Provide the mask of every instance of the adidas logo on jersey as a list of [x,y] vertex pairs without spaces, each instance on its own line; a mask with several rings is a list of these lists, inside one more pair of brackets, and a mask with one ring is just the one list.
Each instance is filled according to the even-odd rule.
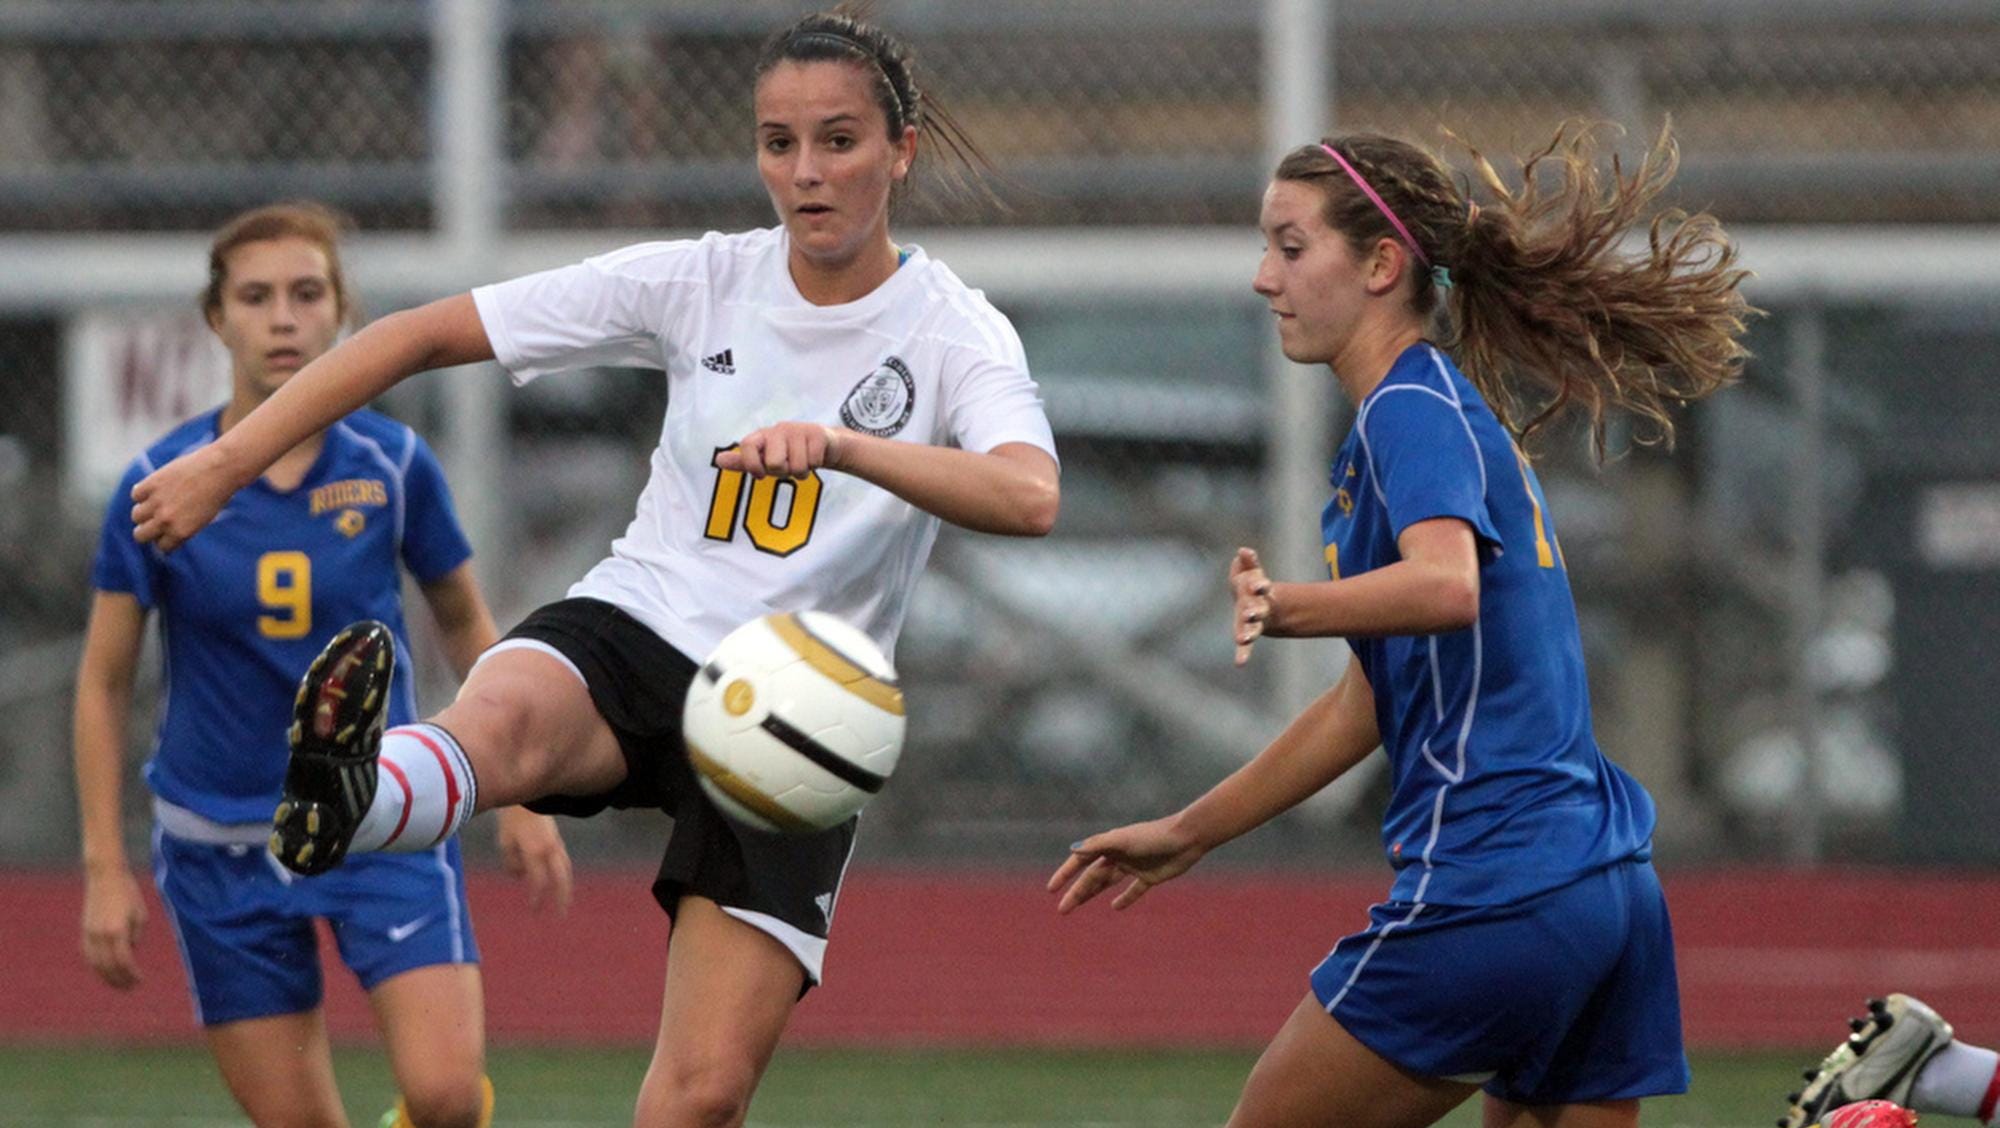
[[719,353],[703,358],[701,363],[704,368],[724,375],[733,375],[735,371],[733,360],[733,350],[726,348]]

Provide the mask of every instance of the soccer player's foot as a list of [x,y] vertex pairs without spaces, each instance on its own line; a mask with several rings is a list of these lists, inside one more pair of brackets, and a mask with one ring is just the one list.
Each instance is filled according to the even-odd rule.
[[383,731],[394,664],[394,639],[387,626],[368,619],[345,628],[321,651],[302,680],[295,702],[294,722],[289,731],[290,754],[281,800],[274,813],[270,850],[288,869],[310,876],[337,866],[373,800],[377,781],[376,761]]
[[1789,1110],[1778,1122],[1779,1128],[1805,1128],[1838,1107],[1861,1101],[1879,1099],[1907,1105],[1916,1076],[1926,1062],[1953,1039],[1952,1026],[1922,1002],[1903,994],[1891,994],[1885,999],[1870,999],[1868,1017],[1849,1020],[1852,1034],[1817,1067],[1804,1072],[1805,1088],[1787,1095]]

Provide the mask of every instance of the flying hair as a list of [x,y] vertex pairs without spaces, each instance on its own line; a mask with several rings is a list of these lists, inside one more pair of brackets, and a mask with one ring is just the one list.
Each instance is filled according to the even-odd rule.
[[[1607,414],[1622,411],[1638,420],[1635,442],[1672,445],[1675,410],[1738,379],[1748,351],[1741,344],[1747,318],[1759,313],[1739,292],[1748,272],[1735,266],[1737,251],[1714,215],[1653,207],[1678,168],[1678,149],[1666,125],[1633,172],[1613,153],[1607,177],[1599,166],[1596,127],[1564,125],[1548,144],[1520,163],[1520,187],[1511,187],[1479,150],[1449,134],[1470,156],[1473,177],[1492,200],[1480,206],[1440,159],[1405,140],[1356,133],[1296,149],[1282,160],[1276,177],[1314,184],[1327,196],[1323,218],[1363,255],[1382,237],[1405,241],[1435,270],[1409,272],[1409,302],[1419,316],[1448,311],[1440,341],[1511,431],[1525,442],[1546,424],[1574,411],[1588,421],[1597,458],[1605,457]],[[1637,248],[1625,236],[1643,225],[1647,239]],[[1407,230],[1392,231],[1390,214]],[[1379,201],[1357,188],[1364,182]]]

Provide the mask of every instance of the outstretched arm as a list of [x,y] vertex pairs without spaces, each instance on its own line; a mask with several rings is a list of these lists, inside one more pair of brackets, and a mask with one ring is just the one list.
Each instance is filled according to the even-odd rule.
[[133,487],[135,538],[170,552],[214,518],[232,494],[261,475],[282,454],[416,372],[492,359],[494,353],[470,295],[462,294],[381,318],[300,370],[264,403],[216,440],[166,465]]
[[920,509],[952,523],[975,531],[1022,536],[1044,536],[1052,529],[1060,506],[1059,469],[1050,454],[1028,443],[1003,443],[988,453],[896,441],[812,423],[788,422],[750,432],[734,449],[719,456],[717,466],[758,475],[801,477],[819,467],[848,473],[878,485]]
[[1130,880],[1112,904],[1120,910],[1138,901],[1149,888],[1184,873],[1212,849],[1259,826],[1333,782],[1380,744],[1371,688],[1358,663],[1351,661],[1341,681],[1312,703],[1256,757],[1174,816],[1104,832],[1079,842],[1048,882],[1049,892],[1062,894],[1057,910],[1066,914],[1122,879]]

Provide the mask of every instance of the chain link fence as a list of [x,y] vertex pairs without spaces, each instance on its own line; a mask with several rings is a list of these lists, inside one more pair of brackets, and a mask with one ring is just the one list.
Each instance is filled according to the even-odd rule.
[[[1232,671],[1222,570],[1230,550],[1269,529],[1267,323],[1247,289],[1264,147],[1257,6],[1188,3],[909,2],[880,11],[911,40],[937,94],[992,159],[1004,208],[923,192],[903,218],[932,230],[1115,227],[1231,226],[1242,230],[1243,273],[1198,296],[995,294],[1020,329],[1063,447],[1065,510],[1057,536],[1033,544],[946,533],[912,611],[900,655],[914,705],[911,752],[862,836],[873,856],[1049,860],[1079,831],[1180,803],[1260,746],[1282,724],[1264,666]],[[1599,470],[1574,435],[1546,442],[1544,470],[1579,596],[1603,742],[1662,798],[1662,841],[1686,856],[1779,852],[1807,777],[1818,777],[1833,855],[1895,851],[1911,761],[1896,649],[1922,571],[1868,534],[1898,484],[2000,476],[1983,421],[1999,412],[1991,295],[1938,309],[1883,295],[1880,302],[1784,305],[1758,329],[1748,385],[1693,413],[1677,456],[1638,450]],[[1822,224],[1836,242],[1846,229],[1917,221],[1979,231],[2000,214],[2000,21],[1981,5],[1834,3],[1748,15],[1705,4],[1548,3],[1509,6],[1355,3],[1340,6],[1332,60],[1338,121],[1451,144],[1439,127],[1494,155],[1531,151],[1569,119],[1624,123],[1631,152],[1669,115],[1685,148],[1678,200],[1742,224]],[[440,224],[444,136],[436,7],[399,1],[0,0],[0,275],[42,237],[205,232],[242,207],[298,195],[335,203],[373,236],[427,238]],[[501,225],[520,237],[763,225],[771,220],[749,157],[751,72],[761,37],[804,8],[783,3],[576,3],[506,4],[489,45],[500,82]],[[0,861],[68,857],[67,702],[101,503],[74,482],[78,326],[190,310],[203,265],[191,240],[184,290],[56,307],[20,296],[0,310],[0,486],[0,736]],[[654,375],[601,371],[537,383],[501,400],[501,516],[480,556],[504,620],[563,592],[628,520],[665,395]],[[1825,327],[1825,460],[1824,615],[1795,647],[1788,571],[1807,547],[1794,516],[1803,402],[1790,376],[1800,323]],[[1309,807],[1253,838],[1240,857],[1355,862],[1372,856],[1377,801],[1367,792]],[[457,374],[408,383],[384,403],[449,451],[453,412],[443,381],[492,378]],[[638,856],[658,841],[653,819],[634,815],[572,828],[586,854]],[[355,280],[375,313],[435,295],[362,268]],[[1817,671],[1815,756],[1799,743],[1800,651]],[[127,390],[163,376],[159,365],[126,366]],[[430,669],[425,700],[441,702],[450,683]]]

